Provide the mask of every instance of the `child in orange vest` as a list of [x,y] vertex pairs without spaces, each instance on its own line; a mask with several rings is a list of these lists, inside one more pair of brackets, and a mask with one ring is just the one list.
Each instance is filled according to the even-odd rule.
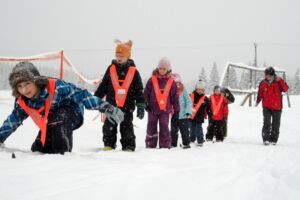
[[211,111],[209,98],[205,96],[205,90],[201,82],[199,82],[195,85],[195,89],[190,95],[190,96],[192,100],[193,108],[193,112],[191,117],[190,118],[190,138],[191,142],[195,142],[196,138],[197,140],[197,146],[203,146],[204,140],[203,129],[202,125],[207,117],[207,114],[210,118],[211,116]]
[[214,94],[210,96],[210,100],[212,115],[209,121],[209,125],[207,134],[206,135],[206,140],[208,141],[212,141],[215,135],[217,143],[218,142],[223,142],[224,138],[224,123],[226,122],[228,115],[228,106],[227,101],[225,96],[221,94],[221,90],[220,86],[215,86],[213,92],[214,90]]
[[[142,120],[144,116],[144,107],[143,86],[140,74],[135,66],[134,62],[131,58],[132,41],[130,41],[123,43],[117,39],[115,53],[116,59],[112,60],[112,64],[107,69],[101,83],[95,93],[95,96],[102,98],[106,96],[106,101],[122,110],[125,114],[124,121],[120,125],[122,151],[135,151],[136,145],[133,124],[133,112],[137,106],[137,117]],[[103,134],[104,150],[112,150],[116,148],[117,136],[117,124],[112,123],[106,119],[103,126]]]
[[[159,62],[158,66],[153,72],[152,77],[148,81],[145,88],[144,92],[144,96],[146,105],[146,110],[148,113],[147,136],[146,137],[146,148],[156,148],[158,139],[159,139],[159,148],[171,148],[171,135],[169,129],[169,116],[172,111],[172,107],[174,109],[173,120],[178,120],[179,116],[179,104],[177,88],[176,84],[173,80],[171,76],[171,66],[170,62],[168,58],[162,58]],[[158,130],[158,122],[159,124],[159,133]]]
[[81,126],[83,122],[83,114],[84,108],[94,110],[98,110],[105,113],[110,120],[120,123],[123,119],[124,115],[119,109],[114,107],[110,104],[101,100],[101,99],[90,94],[87,90],[83,90],[70,83],[67,83],[62,80],[41,76],[38,70],[32,63],[26,62],[21,62],[14,67],[10,75],[9,80],[13,95],[16,99],[14,109],[0,128],[0,146],[22,123],[29,115],[35,123],[41,129],[31,148],[32,152],[53,153],[58,153],[62,154],[72,151],[73,143],[73,131]]

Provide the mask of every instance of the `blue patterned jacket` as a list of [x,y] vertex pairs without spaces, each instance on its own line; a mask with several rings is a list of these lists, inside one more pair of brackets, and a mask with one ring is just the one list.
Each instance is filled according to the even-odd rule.
[[[73,84],[64,82],[63,80],[57,79],[56,81],[55,96],[53,100],[51,105],[50,112],[59,108],[67,106],[73,108],[76,113],[83,117],[84,112],[84,108],[92,110],[99,110],[101,105],[103,101],[99,98],[90,94],[87,90],[83,90],[77,87]],[[3,143],[22,123],[28,116],[26,112],[21,108],[16,99],[13,112],[12,112],[3,123],[2,127],[0,127],[0,143]],[[46,99],[49,95],[46,88],[41,90],[37,98],[33,98],[29,99],[25,97],[23,97],[24,102],[25,100],[26,105],[30,107],[35,109],[39,109],[43,106]]]

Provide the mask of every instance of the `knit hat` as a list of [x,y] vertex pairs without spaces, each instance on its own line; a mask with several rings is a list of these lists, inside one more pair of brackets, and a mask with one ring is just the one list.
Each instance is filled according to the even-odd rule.
[[171,71],[172,69],[170,61],[167,57],[162,57],[164,58],[161,58],[158,64],[158,68],[163,68],[161,67],[167,68],[168,71]]
[[198,81],[195,86],[195,89],[200,89],[205,90],[205,89],[201,81]]
[[18,93],[17,86],[18,84],[23,82],[30,81],[41,84],[47,84],[47,78],[42,76],[40,76],[40,74],[38,70],[32,63],[28,62],[20,62],[13,68],[11,73],[10,74],[9,79],[9,83],[12,89],[12,95],[16,97],[20,96],[19,91]]
[[182,79],[180,75],[178,73],[174,73],[173,72],[172,77],[175,82],[181,82],[182,84]]
[[265,75],[269,75],[274,76],[275,74],[275,69],[274,68],[270,66],[271,67],[266,68],[265,71]]
[[217,90],[219,90],[221,93],[221,87],[218,85],[216,85],[213,90],[215,92]]
[[117,45],[115,51],[116,55],[119,54],[123,56],[124,56],[129,59],[131,56],[131,49],[133,44],[131,40],[129,40],[125,43],[122,43],[120,40],[116,39],[115,42]]

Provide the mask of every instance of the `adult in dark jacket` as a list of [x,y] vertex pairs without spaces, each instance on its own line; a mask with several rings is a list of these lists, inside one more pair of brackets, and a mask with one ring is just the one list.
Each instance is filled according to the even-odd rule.
[[[197,144],[198,146],[202,146],[204,142],[203,128],[202,125],[203,124],[206,117],[209,116],[210,119],[212,114],[211,115],[210,103],[209,98],[205,96],[205,90],[201,82],[198,82],[195,87],[195,89],[190,95],[192,99],[193,107],[193,114],[191,118],[190,119],[190,138],[191,142],[195,142],[196,138],[197,140]],[[198,108],[197,104],[201,106]]]
[[[106,97],[106,101],[122,110],[125,114],[124,121],[120,125],[121,140],[122,150],[127,151],[134,151],[136,146],[134,130],[132,120],[133,122],[133,112],[137,106],[137,117],[142,120],[144,116],[144,107],[143,86],[140,74],[136,68],[134,62],[131,58],[131,52],[132,42],[122,43],[117,40],[116,55],[116,59],[112,60],[112,64],[108,67],[101,83],[95,93],[95,96],[102,98]],[[116,148],[117,134],[117,124],[114,124],[107,120],[103,124],[103,134],[104,150],[111,150]]]
[[265,69],[265,79],[260,83],[257,97],[256,106],[262,101],[263,113],[264,121],[262,131],[262,138],[265,145],[271,144],[276,145],[279,137],[280,121],[282,110],[282,92],[287,92],[289,88],[285,82],[281,77],[277,76],[273,67],[269,67]]

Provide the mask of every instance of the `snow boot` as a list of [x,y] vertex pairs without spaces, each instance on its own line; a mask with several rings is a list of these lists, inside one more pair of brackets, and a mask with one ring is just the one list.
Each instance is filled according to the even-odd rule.
[[113,150],[113,148],[109,146],[106,146],[101,149],[104,151],[109,151]]
[[197,143],[196,146],[201,147],[203,146],[203,143]]
[[183,150],[184,149],[188,149],[192,147],[188,144],[189,145],[182,145]]

